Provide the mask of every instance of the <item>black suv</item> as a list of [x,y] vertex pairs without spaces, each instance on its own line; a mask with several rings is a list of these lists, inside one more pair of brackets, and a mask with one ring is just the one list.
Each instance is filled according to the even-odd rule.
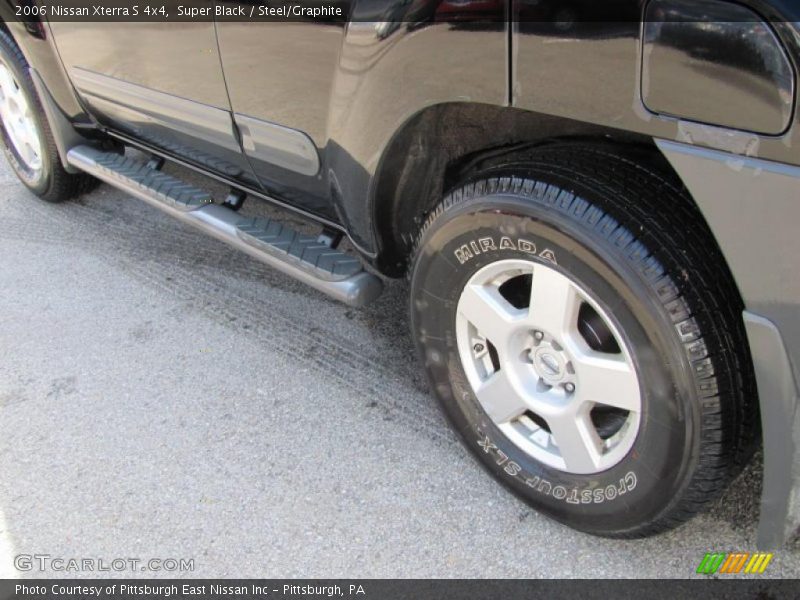
[[[380,295],[383,277],[409,277],[412,333],[435,394],[464,442],[500,481],[543,513],[580,530],[604,536],[633,537],[659,533],[690,518],[724,490],[763,440],[765,465],[760,545],[778,545],[800,523],[800,422],[796,386],[800,353],[800,234],[800,126],[795,105],[800,49],[800,8],[793,0],[346,0],[331,3],[210,0],[132,4],[8,0],[0,5],[0,112],[4,153],[26,187],[46,202],[66,201],[103,180],[345,303],[360,307]],[[278,204],[317,225],[315,235],[302,234],[278,220],[246,217],[245,201]],[[161,170],[169,160],[224,183],[231,191],[220,199]]]

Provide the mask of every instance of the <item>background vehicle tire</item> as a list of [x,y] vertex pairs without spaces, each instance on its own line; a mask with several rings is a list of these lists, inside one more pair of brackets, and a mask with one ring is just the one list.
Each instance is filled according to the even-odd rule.
[[63,168],[52,133],[29,73],[27,62],[13,40],[4,32],[0,31],[0,120],[3,124],[0,128],[3,150],[11,166],[21,181],[36,195],[49,202],[61,202],[86,191],[97,181],[86,174],[70,174]]
[[751,455],[760,430],[751,364],[741,317],[742,303],[716,243],[684,190],[655,172],[602,147],[560,145],[540,148],[520,163],[493,169],[450,193],[429,218],[419,238],[412,274],[411,311],[413,333],[436,395],[467,445],[496,477],[541,512],[576,529],[611,537],[641,537],[679,525],[716,498]]

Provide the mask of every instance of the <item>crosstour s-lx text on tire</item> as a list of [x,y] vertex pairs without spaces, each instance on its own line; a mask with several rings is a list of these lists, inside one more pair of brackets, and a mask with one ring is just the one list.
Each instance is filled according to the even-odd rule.
[[699,223],[682,190],[656,173],[603,149],[546,146],[520,163],[479,175],[451,192],[431,216],[420,236],[412,274],[412,328],[436,394],[467,445],[493,474],[540,511],[581,530],[606,536],[633,537],[656,533],[685,521],[718,494],[748,456],[758,422],[743,329],[734,315],[741,309],[729,274],[712,266],[719,251],[708,233],[690,223]]

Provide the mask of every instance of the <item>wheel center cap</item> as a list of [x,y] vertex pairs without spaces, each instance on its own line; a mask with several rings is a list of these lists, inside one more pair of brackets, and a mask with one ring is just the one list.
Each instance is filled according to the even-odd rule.
[[533,367],[539,377],[552,384],[561,382],[567,374],[566,363],[565,359],[559,353],[549,346],[539,347],[534,353],[533,360]]
[[540,358],[540,365],[545,372],[549,375],[554,377],[560,375],[560,367],[557,360],[553,355],[549,354],[543,354]]

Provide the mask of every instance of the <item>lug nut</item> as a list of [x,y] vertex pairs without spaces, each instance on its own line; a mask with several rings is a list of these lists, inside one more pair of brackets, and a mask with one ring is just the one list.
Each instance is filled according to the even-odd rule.
[[534,331],[534,337],[537,341],[541,341],[544,337],[544,336],[543,332],[536,330],[538,331]]
[[474,352],[476,353],[480,353],[484,351],[484,345],[480,343],[476,343],[473,347]]
[[575,385],[572,383],[566,383],[565,386],[565,390],[569,393],[573,393],[575,390]]

